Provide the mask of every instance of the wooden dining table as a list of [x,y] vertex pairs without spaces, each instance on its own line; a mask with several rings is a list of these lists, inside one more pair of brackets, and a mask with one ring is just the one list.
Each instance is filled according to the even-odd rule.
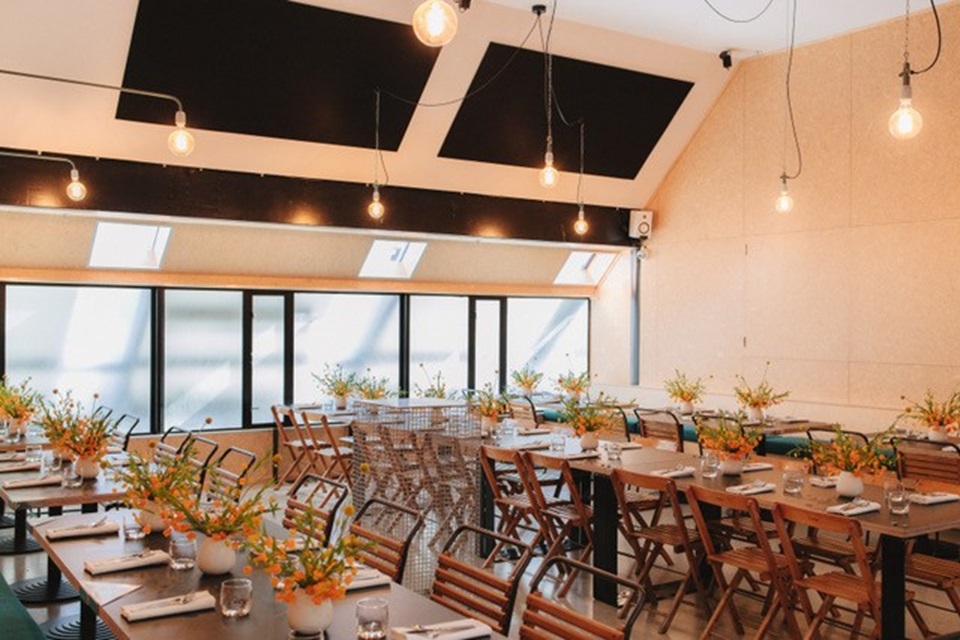
[[[141,552],[146,549],[166,549],[170,540],[156,533],[136,541],[125,540],[120,534],[52,541],[44,533],[54,523],[48,523],[34,528],[34,536],[61,569],[65,578],[77,586],[81,597],[81,640],[94,640],[97,616],[119,640],[153,640],[163,638],[218,640],[288,640],[292,635],[286,619],[286,605],[275,600],[275,592],[264,572],[256,570],[250,576],[243,575],[244,553],[239,553],[236,565],[230,573],[220,576],[205,576],[197,569],[176,572],[164,565],[93,576],[84,571],[84,562]],[[357,601],[366,597],[379,597],[388,600],[390,627],[427,625],[459,620],[462,616],[398,584],[348,592],[346,599],[334,603],[334,620],[325,637],[337,640],[356,637],[357,627],[355,611]],[[219,601],[219,589],[223,579],[249,576],[253,585],[253,605],[250,615],[239,619],[226,619],[215,609],[130,623],[122,617],[120,610],[125,605],[154,600],[201,590],[210,591]],[[136,590],[99,605],[94,594],[124,584],[137,586]],[[57,519],[56,527],[88,522],[92,517],[79,515]],[[120,521],[133,517],[127,510],[110,512],[109,517]],[[267,526],[275,535],[282,530],[271,521]],[[494,640],[504,640],[504,636],[493,633]]]

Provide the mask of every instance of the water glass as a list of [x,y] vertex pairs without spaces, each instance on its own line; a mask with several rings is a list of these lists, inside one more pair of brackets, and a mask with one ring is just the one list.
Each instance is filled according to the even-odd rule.
[[43,450],[41,444],[27,444],[25,451],[25,462],[28,464],[41,462],[43,458]]
[[44,469],[51,471],[59,471],[62,466],[62,458],[55,451],[51,451],[46,454],[44,461]]
[[620,444],[615,442],[606,443],[606,449],[607,457],[608,461],[620,461],[622,457],[622,450]]
[[82,486],[83,479],[77,472],[75,465],[70,464],[63,465],[62,479],[61,486],[68,488],[76,488]]
[[388,602],[384,598],[368,597],[358,601],[356,607],[358,626],[357,638],[363,640],[380,640],[387,637],[388,623]]
[[508,437],[517,436],[517,420],[513,419],[504,419],[501,424],[501,429],[504,436]]
[[551,436],[549,441],[550,447],[550,451],[561,452],[565,450],[566,445],[565,438],[563,435],[556,434]]
[[889,492],[887,496],[888,507],[892,515],[908,515],[910,508],[910,492],[902,485],[901,485]]
[[802,469],[794,468],[786,468],[783,473],[783,493],[789,495],[801,495],[805,484],[805,477]]
[[140,540],[145,538],[146,534],[143,529],[143,526],[138,522],[136,518],[125,519],[123,523],[123,535],[125,540]]
[[227,618],[234,618],[245,617],[250,613],[252,605],[252,582],[248,579],[229,579],[221,582],[220,595],[220,609],[223,616]]
[[711,451],[704,451],[701,456],[700,464],[701,470],[701,476],[705,478],[716,478],[720,472],[720,460],[716,453]]
[[6,434],[7,438],[7,442],[12,443],[19,443],[21,439],[22,435],[18,423],[10,419],[7,424],[7,430]]
[[196,541],[183,537],[172,538],[170,542],[169,554],[170,558],[169,565],[172,569],[179,571],[191,570],[195,565],[197,553],[197,546]]

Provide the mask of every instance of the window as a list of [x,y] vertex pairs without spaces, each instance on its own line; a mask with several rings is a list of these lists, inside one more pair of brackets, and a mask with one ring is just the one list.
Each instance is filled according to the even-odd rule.
[[140,418],[139,431],[148,431],[150,424],[150,338],[151,316],[150,291],[146,289],[9,285],[7,289],[7,309],[5,321],[6,371],[11,381],[17,383],[26,378],[32,378],[32,385],[46,396],[54,389],[72,390],[76,398],[89,407],[94,393],[100,393],[100,403],[112,408],[117,416],[127,413]]
[[295,299],[295,401],[300,403],[317,401],[322,397],[311,374],[323,375],[324,365],[341,365],[345,370],[366,376],[368,368],[371,375],[389,378],[393,391],[397,389],[399,377],[399,295],[341,294],[296,294]]
[[146,269],[151,270],[160,269],[171,231],[170,227],[166,226],[127,224],[104,222],[98,222],[88,266],[96,268]]
[[439,372],[446,385],[448,395],[467,386],[468,314],[468,297],[429,296],[410,296],[410,358],[411,396],[417,395],[416,388],[426,388]]
[[615,257],[613,253],[604,253],[577,251],[572,251],[557,276],[554,283],[558,285],[587,285],[594,286],[600,283],[612,264]]
[[366,259],[358,275],[363,278],[386,278],[407,279],[411,278],[426,248],[426,243],[419,242],[374,240]]
[[509,298],[508,303],[508,367],[511,372],[528,364],[545,375],[540,387],[545,390],[552,389],[559,374],[571,370],[575,372],[586,371],[588,367],[588,348],[589,302],[583,299],[531,298]]
[[280,295],[265,295],[257,294],[252,297],[253,318],[252,323],[252,356],[251,360],[252,392],[251,416],[253,424],[272,423],[271,406],[282,402],[284,390],[284,357],[285,353],[284,326],[284,297]]
[[242,293],[230,291],[167,290],[165,305],[165,388],[164,427],[177,426],[184,429],[200,429],[208,417],[213,419],[212,428],[233,428],[241,426],[242,385]]

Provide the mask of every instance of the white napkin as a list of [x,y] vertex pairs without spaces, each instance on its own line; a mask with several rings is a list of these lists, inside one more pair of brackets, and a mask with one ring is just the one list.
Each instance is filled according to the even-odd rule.
[[16,472],[40,470],[40,462],[24,463],[9,465],[7,465],[0,467],[0,473]]
[[681,466],[683,467],[656,470],[651,472],[652,475],[668,478],[676,478],[689,477],[695,475],[695,468],[691,466]]
[[449,633],[441,633],[437,636],[421,633],[412,633],[412,627],[397,627],[390,630],[390,640],[422,640],[426,638],[432,638],[436,640],[466,640],[488,636],[492,635],[492,629],[486,624],[479,621],[467,619],[463,619],[449,622],[423,625],[428,629],[441,632],[445,629],[450,629]]
[[375,569],[367,568],[360,568],[350,584],[346,588],[347,592],[388,585],[391,583],[390,577]]
[[120,528],[120,524],[114,520],[109,520],[96,526],[89,526],[96,523],[67,525],[60,527],[51,527],[46,530],[46,537],[50,540],[103,535],[117,533]]
[[823,488],[832,488],[837,486],[839,479],[837,476],[820,476],[814,475],[810,477],[810,483],[811,485]]
[[147,550],[140,553],[134,553],[91,561],[86,561],[83,566],[87,572],[93,575],[97,575],[156,565],[166,565],[169,561],[169,555],[161,550]]
[[726,488],[726,492],[734,493],[740,495],[752,495],[774,491],[776,489],[776,485],[768,482],[759,482],[757,483],[750,483],[739,485],[730,486]]
[[570,460],[588,459],[600,457],[600,453],[596,451],[583,451],[585,452],[573,453],[567,454],[563,456],[565,459]]
[[927,505],[933,505],[960,500],[960,495],[954,493],[942,492],[930,492],[928,493],[915,493],[910,496],[910,500],[916,504]]
[[58,474],[53,474],[45,476],[34,478],[11,480],[4,482],[3,486],[8,489],[27,488],[50,486],[59,485],[62,483],[62,476]]
[[0,454],[0,462],[20,462],[25,461],[26,457],[26,453],[20,453],[12,452],[10,453],[6,453]]
[[518,445],[513,449],[520,450],[528,450],[549,449],[549,443],[541,440],[537,440],[527,443]]
[[215,608],[217,602],[215,597],[207,591],[198,591],[193,594],[193,599],[183,603],[184,596],[178,596],[122,606],[120,610],[121,616],[130,622]]
[[643,444],[638,442],[634,442],[623,442],[619,443],[621,450],[627,450],[640,449],[645,448]]
[[771,470],[775,467],[771,463],[759,462],[747,462],[749,463],[744,463],[742,471],[745,472],[749,472],[765,470]]
[[549,428],[535,427],[537,428],[521,428],[517,430],[517,434],[521,436],[538,435],[545,435],[553,433]]
[[846,516],[858,515],[880,510],[881,506],[879,503],[865,500],[859,500],[848,503],[831,506],[826,509],[827,512]]

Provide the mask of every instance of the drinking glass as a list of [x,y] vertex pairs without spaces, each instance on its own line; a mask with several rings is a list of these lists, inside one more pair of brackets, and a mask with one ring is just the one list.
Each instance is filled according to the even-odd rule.
[[890,507],[890,495],[901,487],[900,481],[896,478],[884,480],[883,487],[883,493],[885,502],[889,510]]
[[786,495],[798,495],[802,493],[805,483],[805,477],[802,469],[794,468],[789,468],[784,470],[783,475],[783,490]]
[[21,434],[18,423],[10,419],[7,424],[7,442],[12,443],[19,443],[21,439]]
[[608,442],[606,446],[607,457],[608,461],[620,461],[622,457],[622,450],[620,444],[615,442]]
[[134,518],[124,519],[123,526],[123,535],[125,540],[142,540],[146,535],[141,524]]
[[43,458],[43,450],[41,444],[27,444],[25,451],[25,462],[28,464],[41,462]]
[[384,598],[371,597],[358,600],[356,607],[358,626],[357,638],[363,640],[380,640],[387,637],[388,621],[388,602]]
[[169,553],[170,558],[169,565],[172,569],[179,571],[191,570],[195,565],[197,553],[197,545],[195,540],[191,540],[183,537],[171,539]]
[[220,595],[220,608],[223,616],[229,618],[237,618],[247,616],[250,612],[252,605],[252,582],[248,579],[228,579],[221,584]]
[[704,451],[701,457],[700,463],[701,469],[701,476],[705,478],[715,478],[719,475],[720,469],[720,460],[716,453],[711,451]]
[[887,497],[888,505],[891,514],[896,515],[907,515],[910,510],[910,492],[904,486],[900,485],[889,493]]
[[82,486],[83,479],[77,472],[76,467],[72,464],[66,464],[63,466],[62,481],[61,483],[63,487],[72,488],[76,488]]
[[44,465],[45,470],[54,471],[59,471],[62,466],[62,459],[56,452],[51,450],[48,454],[48,457],[45,458]]
[[565,439],[563,435],[556,434],[551,436],[549,442],[551,451],[560,452],[565,451]]
[[504,419],[501,424],[501,428],[504,436],[508,437],[517,436],[517,421],[514,419]]

